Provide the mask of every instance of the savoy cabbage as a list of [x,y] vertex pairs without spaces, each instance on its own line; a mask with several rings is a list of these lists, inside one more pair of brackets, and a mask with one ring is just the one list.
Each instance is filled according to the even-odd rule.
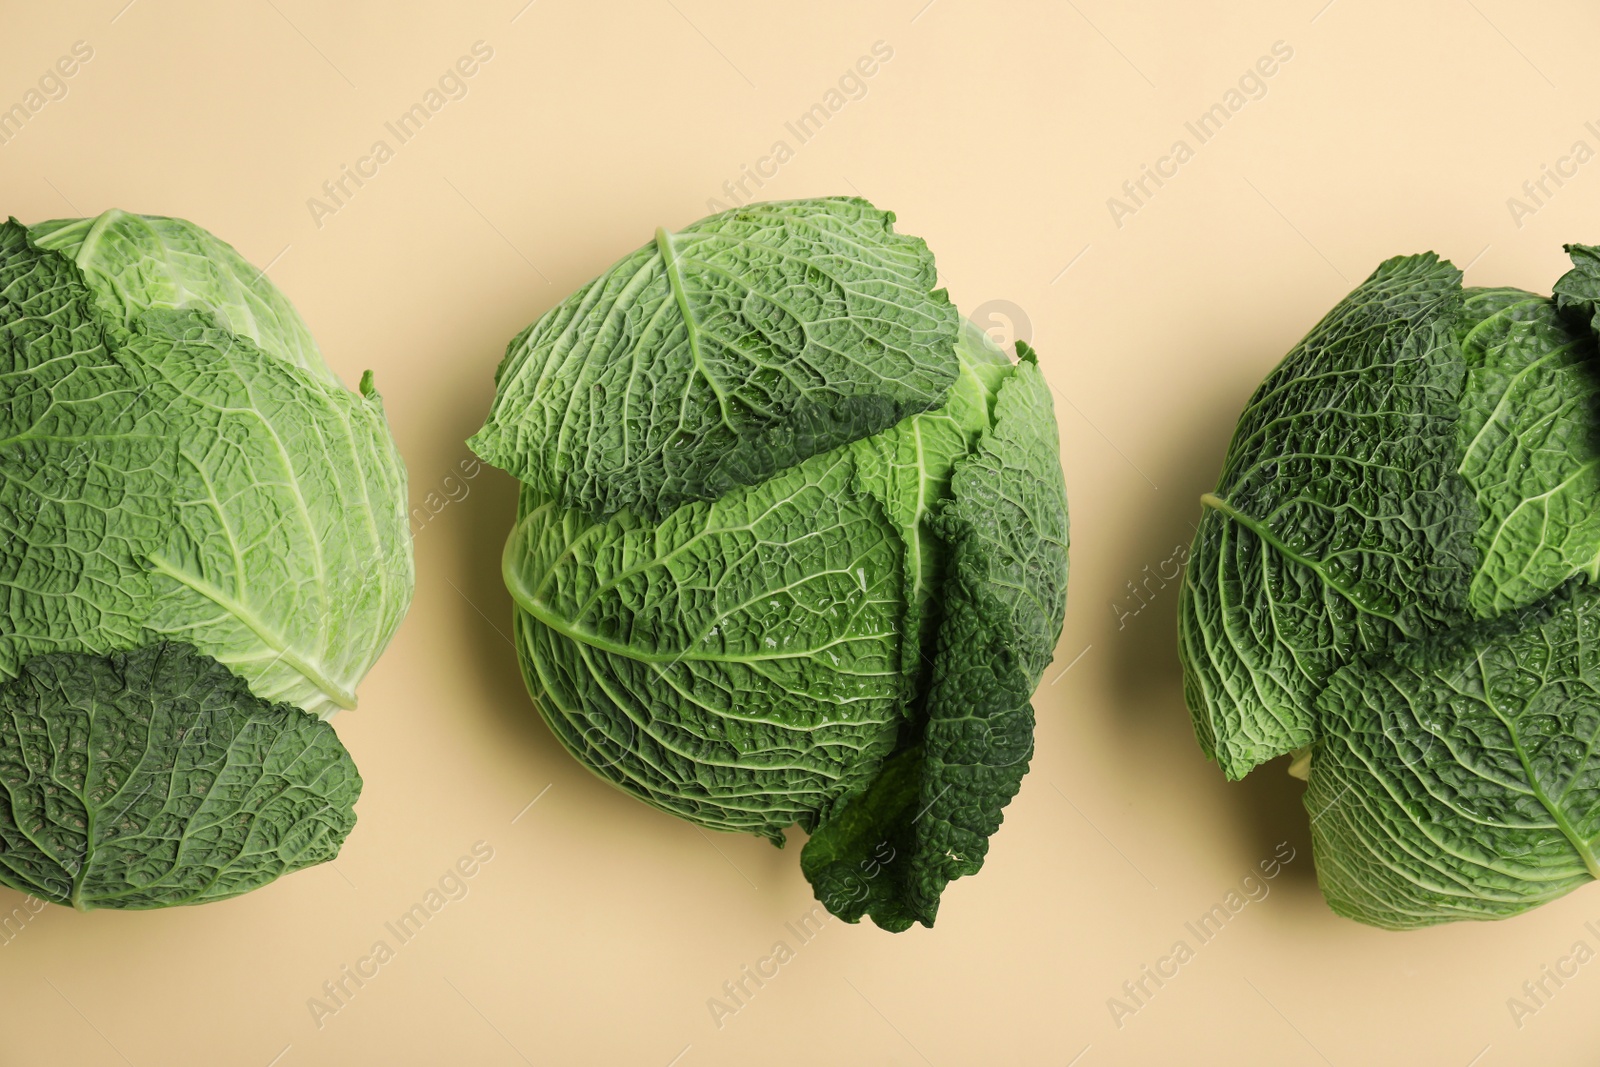
[[1460,270],[1430,254],[1390,259],[1328,314],[1264,381],[1243,413],[1215,493],[1207,493],[1181,596],[1179,634],[1186,692],[1201,747],[1234,779],[1279,754],[1298,753],[1292,771],[1305,777],[1319,884],[1336,912],[1390,929],[1513,915],[1600,877],[1600,758],[1600,370],[1596,345],[1600,250],[1568,246],[1574,265],[1548,298],[1514,288],[1462,288]]
[[811,833],[800,865],[833,914],[897,930],[933,922],[944,885],[978,869],[1033,753],[1031,695],[1061,633],[1067,572],[1067,507],[1050,393],[1031,351],[1021,342],[1016,364],[959,314],[935,282],[934,260],[923,241],[894,232],[892,215],[856,198],[750,204],[657,236],[535,322],[508,346],[490,415],[471,447],[522,481],[518,517],[502,561],[524,677],[539,709],[562,744],[600,776],[654,806],[710,829],[751,832],[781,845],[792,824]]
[[334,855],[351,827],[361,779],[324,717],[355,704],[355,689],[395,631],[410,600],[413,578],[403,469],[369,376],[351,394],[327,367],[304,323],[276,287],[225,243],[188,222],[111,211],[96,218],[0,226],[0,708],[0,882],[45,899],[87,907],[142,908],[219,899]]

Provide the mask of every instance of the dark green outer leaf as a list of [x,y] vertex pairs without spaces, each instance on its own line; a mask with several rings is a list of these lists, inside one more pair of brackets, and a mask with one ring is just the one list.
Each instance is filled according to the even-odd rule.
[[1600,247],[1580,244],[1568,244],[1563,247],[1575,265],[1558,280],[1553,289],[1553,296],[1559,310],[1570,315],[1579,322],[1586,322],[1593,333],[1600,334]]
[[62,652],[30,659],[18,677],[0,686],[0,882],[44,900],[90,908],[144,909],[219,900],[252,890],[284,874],[333,858],[356,820],[353,809],[362,785],[353,763],[328,724],[292,706],[263,702],[220,663],[186,645],[163,643],[105,656]]
[[884,430],[906,416],[938,406],[956,376],[957,313],[935,281],[934,260],[922,240],[894,233],[892,215],[856,198],[756,204],[711,216],[676,234],[666,232],[563,302],[513,341],[496,377],[496,397],[485,425],[468,443],[478,454],[563,505],[602,519],[625,509],[655,521],[687,501],[715,499],[738,487],[753,485],[813,455]]
[[932,926],[945,885],[980,868],[1005,806],[1016,793],[1032,755],[1034,715],[1029,700],[1061,632],[1067,581],[1068,518],[1055,423],[1048,386],[1024,347],[1024,360],[1000,387],[993,426],[973,454],[956,465],[951,498],[935,516],[935,532],[949,548],[950,565],[939,595],[943,607],[921,740],[890,760],[877,782],[814,835],[802,853],[802,867],[826,908],[850,922],[868,913],[884,929],[901,930],[916,922]]
[[1347,667],[1334,675],[1318,704],[1322,736],[1314,748],[1306,807],[1311,813],[1318,881],[1335,912],[1375,925],[1400,929],[1460,919],[1495,919],[1525,911],[1600,876],[1600,759],[1600,590],[1577,583],[1536,607],[1401,647],[1392,658]]
[[1480,523],[1465,482],[1456,471],[1458,401],[1464,374],[1450,329],[1460,298],[1460,272],[1430,254],[1389,260],[1330,312],[1263,383],[1242,418],[1215,494],[1208,496],[1180,599],[1180,650],[1185,666],[1185,688],[1200,744],[1235,779],[1261,762],[1307,744],[1314,737],[1312,703],[1329,674],[1355,654],[1466,616],[1468,588],[1477,563],[1471,536]]

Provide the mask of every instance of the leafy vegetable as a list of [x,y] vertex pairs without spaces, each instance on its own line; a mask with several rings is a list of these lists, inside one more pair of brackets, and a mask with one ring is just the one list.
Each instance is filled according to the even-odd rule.
[[856,198],[748,205],[658,237],[534,323],[509,345],[491,412],[471,447],[524,482],[503,564],[524,675],[536,703],[561,743],[599,775],[649,803],[708,828],[756,833],[781,846],[791,824],[812,833],[801,862],[825,906],[853,922],[868,914],[887,930],[932,923],[947,881],[977,870],[1032,754],[1031,694],[1060,634],[1066,582],[1067,512],[1050,394],[1028,348],[1016,366],[935,290],[933,258],[921,241],[894,233],[892,215]]
[[232,671],[185,645],[162,642],[122,654],[56,653],[35,657],[0,692],[0,785],[0,874],[8,884],[46,900],[79,908],[144,909],[217,900],[250,891],[284,873],[331,859],[354,824],[361,779],[329,724],[290,706],[263,702]]
[[1600,875],[1593,853],[1600,830],[1600,796],[1590,755],[1600,714],[1592,649],[1600,592],[1600,397],[1594,316],[1600,264],[1595,248],[1568,246],[1575,265],[1548,299],[1517,289],[1462,289],[1459,271],[1430,254],[1389,260],[1324,318],[1264,382],[1243,414],[1215,493],[1207,495],[1180,601],[1180,644],[1187,696],[1201,746],[1234,779],[1272,757],[1300,749],[1294,771],[1305,771],[1320,884],[1336,912],[1393,928],[1514,914]]
[[922,241],[893,233],[885,215],[861,201],[836,200],[806,205],[757,205],[708,217],[675,234],[659,228],[653,241],[565,300],[514,340],[496,377],[497,391],[487,422],[470,443],[481,456],[563,503],[605,517],[625,508],[655,520],[688,500],[713,500],[733,488],[752,485],[812,455],[889,427],[906,415],[934,407],[957,375],[951,344],[958,316],[942,290],[932,291],[934,264]]
[[[368,374],[357,397],[338,384],[288,300],[229,247],[190,223],[111,212],[92,219],[0,226],[0,616],[0,679],[23,675],[39,657],[68,652],[103,657],[181,641],[240,677],[257,699],[287,703],[322,717],[355,703],[354,690],[399,625],[413,589],[404,472]],[[62,674],[63,685],[92,677],[83,667]]]

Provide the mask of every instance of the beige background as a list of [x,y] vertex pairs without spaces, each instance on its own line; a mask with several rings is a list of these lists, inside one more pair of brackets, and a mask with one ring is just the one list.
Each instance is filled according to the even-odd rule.
[[[0,1064],[139,1064],[768,1064],[1592,1064],[1600,965],[1587,966],[1519,1029],[1506,1001],[1581,940],[1600,949],[1600,890],[1589,889],[1514,921],[1392,935],[1335,918],[1316,892],[1300,789],[1277,763],[1232,786],[1196,750],[1180,692],[1170,583],[1136,614],[1126,584],[1175,567],[1240,407],[1258,380],[1330,305],[1388,255],[1432,249],[1466,266],[1468,282],[1547,289],[1563,268],[1562,241],[1600,241],[1600,162],[1587,164],[1535,213],[1515,220],[1506,200],[1581,139],[1600,149],[1595,9],[1578,3],[1316,1],[1126,5],[1100,0],[997,4],[952,0],[774,5],[703,0],[330,6],[310,1],[6,3],[0,15],[0,107],[18,101],[76,40],[95,54],[0,152],[0,209],[27,221],[120,208],[192,218],[232,242],[292,296],[347,383],[373,367],[410,470],[414,504],[453,499],[417,531],[417,598],[400,635],[337,726],[367,779],[357,827],[339,860],[225,904],[145,914],[43,912],[0,948]],[[1039,697],[1038,756],[980,875],[951,886],[937,928],[897,935],[831,921],[805,946],[784,928],[811,907],[795,850],[700,832],[612,791],[566,757],[537,718],[519,681],[496,564],[514,488],[498,470],[448,484],[491,395],[493,371],[508,337],[661,226],[688,224],[781,138],[795,151],[758,194],[763,198],[861,192],[929,240],[960,306],[1020,307],[1055,389],[1073,514],[1072,585],[1066,633]],[[320,1029],[307,1004],[479,840],[494,859]],[[1297,857],[1136,1014],[1115,1025],[1106,1001],[1156,959],[1285,840]],[[494,56],[411,142],[399,146],[384,129],[480,39]],[[879,40],[894,54],[808,144],[784,129]],[[1280,40],[1294,54],[1208,144],[1184,130]],[[781,939],[796,956],[719,1030],[706,1002]],[[1182,137],[1196,154],[1119,228],[1106,201]],[[315,220],[306,202],[384,137],[396,154],[334,214]]]

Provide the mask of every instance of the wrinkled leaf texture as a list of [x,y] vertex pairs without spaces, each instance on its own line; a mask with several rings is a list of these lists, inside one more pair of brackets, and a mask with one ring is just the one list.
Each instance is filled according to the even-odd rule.
[[522,480],[519,514],[503,560],[524,676],[540,710],[563,745],[598,775],[652,805],[711,829],[753,832],[781,845],[792,824],[811,832],[801,865],[830,912],[895,930],[933,921],[944,885],[977,870],[1033,752],[1031,694],[1060,634],[1066,580],[1067,506],[1049,392],[1030,352],[1015,366],[934,289],[934,262],[922,241],[894,233],[892,215],[856,198],[751,205],[711,217],[640,248],[513,340],[498,374],[496,403],[472,447]]
[[1594,745],[1596,740],[1595,581],[1600,574],[1600,385],[1593,320],[1600,264],[1592,247],[1568,246],[1575,265],[1548,299],[1519,289],[1461,288],[1459,272],[1430,254],[1389,260],[1330,313],[1261,385],[1245,412],[1199,527],[1180,599],[1180,643],[1186,691],[1200,744],[1232,778],[1292,749],[1310,750],[1309,809],[1320,884],[1334,910],[1376,925],[1396,928],[1516,914],[1598,876]]

